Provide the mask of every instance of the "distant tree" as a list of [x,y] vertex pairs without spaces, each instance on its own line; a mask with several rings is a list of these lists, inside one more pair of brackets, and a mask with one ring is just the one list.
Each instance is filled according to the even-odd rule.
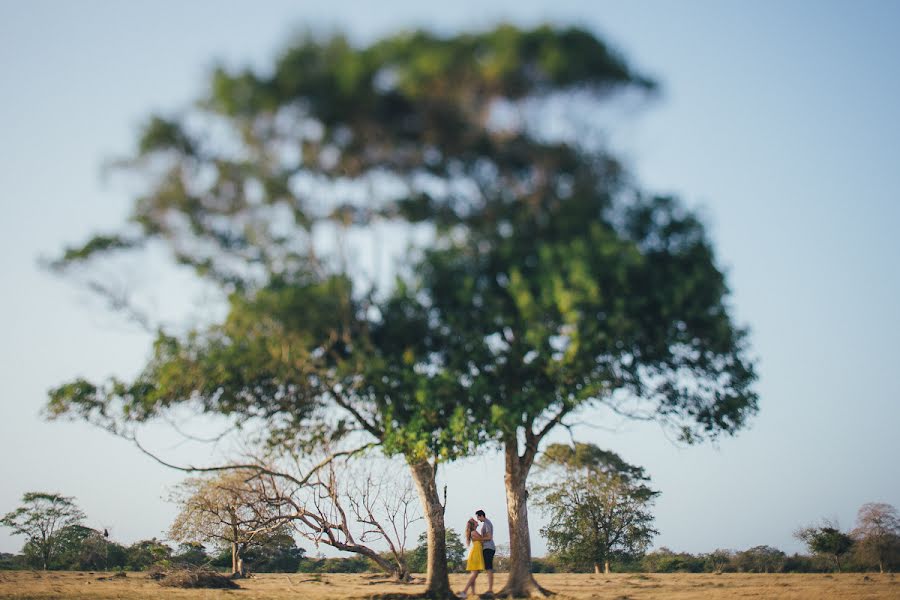
[[41,566],[45,571],[58,553],[59,540],[57,534],[62,529],[69,526],[80,524],[85,517],[84,513],[75,505],[73,498],[54,493],[36,492],[27,492],[22,497],[22,506],[4,516],[0,521],[2,525],[11,528],[14,534],[25,536],[29,545],[33,548]]
[[0,570],[19,570],[28,568],[28,562],[24,554],[17,554],[0,552]]
[[261,543],[266,535],[286,526],[276,509],[262,496],[251,482],[257,475],[251,471],[231,470],[210,478],[190,478],[179,485],[173,497],[181,509],[170,528],[169,535],[171,539],[184,542],[213,542],[230,548],[232,556],[231,575],[243,574],[242,561],[244,552],[253,546]]
[[148,540],[140,540],[129,546],[126,550],[126,569],[137,571],[141,571],[155,565],[165,565],[169,563],[173,554],[172,548],[163,542],[154,537]]
[[658,550],[645,554],[641,561],[643,569],[648,572],[660,572],[664,573],[685,572],[704,572],[704,560],[689,553],[685,552],[677,553],[666,547],[661,547]]
[[856,528],[852,531],[851,535],[856,542],[858,551],[862,557],[877,564],[880,572],[884,572],[886,563],[893,558],[900,557],[900,517],[896,508],[889,504],[883,503],[869,503],[862,506],[858,511]]
[[55,568],[75,570],[100,570],[108,568],[108,549],[109,543],[100,531],[81,525],[71,525],[62,529],[56,534],[57,542],[57,555],[50,567]]
[[311,573],[357,573],[370,572],[374,570],[381,570],[379,566],[367,558],[362,556],[355,556],[344,558],[326,558],[322,557],[312,558],[305,558],[299,563],[298,572]]
[[[461,537],[454,528],[446,528],[446,547],[448,568],[450,572],[460,572],[464,571],[466,558],[466,549]],[[409,553],[408,564],[411,573],[424,573],[427,565],[427,532],[422,532],[419,537],[417,546]]]
[[804,542],[811,552],[830,558],[833,562],[837,571],[841,573],[841,559],[853,548],[853,540],[848,534],[841,532],[834,524],[827,523],[817,527],[813,526],[799,529],[793,534],[796,538]]
[[750,572],[767,573],[780,571],[783,567],[785,560],[785,554],[780,549],[765,545],[760,545],[738,553],[735,557],[735,562],[740,570]]
[[207,554],[205,546],[199,542],[181,542],[172,557],[172,561],[176,563],[193,565],[197,566],[206,564],[211,561],[211,557]]
[[305,550],[297,545],[296,541],[287,528],[263,536],[262,541],[248,550],[245,554],[245,562],[253,572],[296,572],[305,555]]
[[657,532],[652,526],[653,517],[649,510],[659,492],[652,490],[646,485],[649,481],[642,468],[630,465],[613,452],[604,451],[592,444],[577,443],[573,446],[561,444],[550,444],[537,464],[550,478],[550,482],[534,486],[538,506],[549,516],[549,523],[540,531],[547,539],[549,550],[571,565],[591,565],[596,572],[610,572],[610,560],[629,557],[643,552]]
[[705,570],[716,573],[722,573],[730,566],[734,559],[735,555],[731,550],[723,549],[717,549],[703,556],[705,563]]

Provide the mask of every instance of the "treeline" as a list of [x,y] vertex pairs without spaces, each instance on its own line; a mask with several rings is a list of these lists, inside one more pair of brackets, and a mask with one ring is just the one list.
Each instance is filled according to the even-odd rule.
[[[231,548],[225,547],[207,547],[199,543],[184,543],[174,546],[156,538],[139,541],[127,546],[110,540],[106,532],[75,524],[64,527],[53,535],[53,545],[46,568],[52,570],[97,571],[107,570],[144,571],[154,568],[166,569],[185,565],[206,566],[228,571],[232,564]],[[247,569],[252,572],[353,573],[382,572],[382,567],[372,560],[361,556],[342,557],[306,556],[306,550],[298,546],[292,536],[278,533],[248,550],[243,558]],[[18,554],[0,553],[0,570],[40,569],[44,567],[44,555],[37,544],[29,540]],[[465,547],[458,533],[451,529],[447,535],[448,563],[454,572],[463,572],[465,565]],[[408,563],[413,572],[425,573],[427,560],[427,543],[424,532],[418,540],[418,545],[408,553]]]
[[[677,552],[665,547],[628,560],[613,563],[610,571],[625,573],[632,572],[655,573],[830,573],[836,570],[830,557],[820,555],[795,553],[790,555],[772,546],[762,545],[739,551],[721,549],[708,553],[693,554],[686,552]],[[533,572],[593,572],[592,568],[586,565],[573,564],[553,554],[533,560]],[[842,565],[841,572],[871,572],[880,570],[877,561],[858,551],[849,553],[846,563]],[[900,553],[890,563],[885,565],[885,569],[892,572],[900,570]]]
[[[183,543],[175,547],[157,539],[143,540],[127,546],[109,540],[99,531],[75,524],[59,531],[57,553],[48,565],[48,569],[87,571],[112,570],[137,571],[183,565],[204,565],[227,571],[231,565],[231,549],[207,548],[200,544]],[[612,573],[828,573],[836,571],[833,557],[825,554],[788,554],[772,546],[762,545],[739,551],[720,549],[707,553],[676,552],[666,547],[612,563]],[[293,537],[281,535],[248,551],[245,562],[250,572],[313,573],[373,573],[383,571],[375,561],[360,556],[342,557],[306,556],[306,550],[297,546]],[[532,560],[532,572],[539,573],[593,572],[593,567],[557,554],[551,554]],[[843,557],[841,572],[873,572],[881,567],[865,544],[855,544]],[[42,568],[41,557],[36,548],[27,543],[20,554],[0,553],[0,570]],[[465,568],[465,548],[458,534],[452,531],[448,536],[448,563],[452,572],[463,572]],[[409,552],[408,561],[412,573],[425,573],[427,548],[423,533],[417,546]],[[900,547],[894,548],[882,567],[891,572],[900,570]],[[501,544],[494,563],[498,573],[508,570],[508,552]]]
[[[790,554],[765,544],[740,551],[720,549],[704,554],[677,553],[665,547],[648,553],[650,527],[629,543],[610,543],[611,538],[623,539],[613,517],[593,522],[586,507],[603,506],[613,497],[619,507],[603,514],[618,516],[623,525],[650,521],[646,506],[656,493],[646,488],[644,471],[588,444],[573,447],[551,446],[544,457],[567,471],[586,473],[577,498],[568,492],[579,483],[564,476],[535,489],[543,504],[569,508],[567,516],[559,509],[542,535],[553,529],[557,536],[546,536],[550,555],[531,560],[531,572],[678,572],[746,572],[751,573],[855,571],[893,571],[900,567],[900,515],[893,505],[869,502],[859,509],[855,528],[845,532],[832,522],[798,528],[793,535],[805,544],[810,554]],[[379,552],[367,547],[342,544],[351,558],[308,557],[295,538],[296,530],[276,518],[273,525],[248,528],[263,512],[251,511],[254,518],[238,520],[243,488],[224,487],[214,480],[204,482],[183,500],[183,509],[169,535],[175,546],[154,538],[126,546],[111,540],[108,531],[85,526],[85,515],[71,498],[56,493],[27,492],[19,507],[0,518],[0,524],[27,538],[20,554],[0,554],[0,569],[127,570],[167,569],[188,565],[230,569],[234,577],[253,572],[355,573],[380,571],[396,577],[395,564],[403,566],[403,575],[425,572],[429,553],[425,532],[420,535],[414,548],[406,545],[409,515],[402,510],[402,532],[395,543],[385,536],[389,549]],[[457,532],[448,528],[445,538],[446,562],[451,573],[465,570],[466,548]],[[499,544],[494,566],[497,571],[511,570],[508,549]],[[306,536],[318,545],[318,537],[307,531]],[[397,524],[394,511],[388,522]],[[375,513],[367,509],[372,524]]]
[[[0,570],[45,568],[52,570],[99,571],[106,570],[143,571],[153,568],[166,569],[173,566],[190,565],[203,565],[224,569],[231,567],[231,549],[208,548],[198,543],[184,543],[173,546],[155,538],[138,541],[130,545],[124,545],[109,539],[103,532],[80,525],[70,525],[62,529],[53,536],[53,548],[46,563],[40,547],[32,541],[27,542],[19,554],[0,553]],[[249,568],[257,572],[297,572],[305,556],[305,550],[297,546],[295,540],[289,536],[273,536],[272,538],[248,551],[246,558]]]

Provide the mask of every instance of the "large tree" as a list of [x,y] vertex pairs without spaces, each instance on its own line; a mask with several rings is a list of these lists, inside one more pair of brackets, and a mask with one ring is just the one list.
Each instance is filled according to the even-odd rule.
[[547,480],[534,488],[538,506],[548,514],[550,520],[540,532],[546,537],[549,549],[566,563],[577,568],[592,567],[595,573],[610,572],[610,562],[614,559],[626,559],[641,555],[657,532],[652,526],[653,518],[650,509],[658,493],[648,487],[649,479],[641,468],[630,465],[613,452],[604,451],[592,444],[575,443],[573,447],[565,444],[549,445],[537,463]]
[[[503,592],[520,595],[542,592],[531,575],[526,482],[542,441],[558,426],[571,423],[581,407],[598,405],[624,417],[660,421],[688,444],[738,431],[757,408],[754,367],[748,358],[745,333],[730,317],[727,286],[702,223],[675,198],[644,195],[628,189],[614,163],[561,147],[555,159],[528,165],[528,184],[498,188],[491,218],[464,240],[430,251],[420,270],[421,286],[432,300],[432,315],[444,349],[445,365],[467,383],[473,410],[481,414],[479,421],[504,450],[511,554],[510,578]],[[508,189],[521,189],[524,197],[510,198]]]
[[54,493],[38,492],[28,492],[22,495],[21,506],[5,515],[0,521],[0,525],[11,528],[14,534],[25,536],[27,541],[39,559],[42,568],[46,570],[62,549],[60,533],[69,528],[79,525],[86,516],[76,505],[73,498]]
[[[701,223],[676,200],[639,194],[619,163],[585,139],[556,139],[541,103],[577,98],[581,121],[591,124],[590,110],[619,90],[653,91],[654,85],[592,33],[576,28],[500,26],[490,31],[441,37],[423,31],[396,35],[360,49],[339,36],[305,40],[285,51],[270,69],[233,71],[217,69],[198,107],[176,116],[156,116],[148,120],[129,168],[148,177],[147,191],[135,202],[130,228],[68,250],[57,266],[73,268],[91,258],[161,241],[177,261],[228,295],[229,314],[223,323],[185,334],[161,333],[148,369],[135,381],[98,385],[78,380],[53,392],[50,413],[141,421],[188,401],[205,412],[266,420],[276,438],[295,441],[338,421],[408,461],[429,526],[428,592],[448,595],[443,509],[436,481],[437,464],[468,453],[487,439],[501,444],[505,455],[512,570],[505,592],[519,595],[539,590],[530,574],[526,481],[540,442],[584,403],[601,402],[625,414],[674,422],[687,441],[737,431],[756,407],[742,333],[730,319],[725,281]],[[429,239],[428,251],[406,253],[398,273],[413,276],[393,286],[372,286],[380,279],[354,264],[352,242],[378,224]],[[108,282],[94,278],[88,284],[143,323],[148,323]]]

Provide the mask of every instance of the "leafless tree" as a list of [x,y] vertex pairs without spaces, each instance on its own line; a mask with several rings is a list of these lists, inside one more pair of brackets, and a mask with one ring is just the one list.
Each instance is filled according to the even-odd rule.
[[170,529],[169,535],[174,540],[187,542],[200,541],[213,541],[232,547],[232,576],[243,576],[242,556],[249,547],[264,542],[266,535],[285,525],[277,512],[258,493],[257,472],[250,470],[235,470],[222,472],[211,478],[191,478],[179,485],[172,498],[182,507]]
[[900,556],[900,517],[896,508],[889,504],[883,503],[867,503],[859,509],[857,519],[857,527],[850,533],[856,541],[858,550],[864,557],[877,563],[880,572],[884,572],[885,563],[895,556]]
[[[406,581],[410,578],[406,557],[409,527],[421,517],[415,492],[410,481],[400,480],[387,469],[380,470],[373,468],[371,459],[363,459],[367,464],[361,469],[348,458],[328,462],[310,479],[299,485],[296,479],[285,479],[273,473],[262,474],[255,479],[258,496],[284,522],[290,523],[297,533],[317,546],[324,544],[341,551],[355,553],[370,559],[386,572],[399,580]],[[383,554],[373,547],[372,543],[381,543],[387,546],[387,552]]]

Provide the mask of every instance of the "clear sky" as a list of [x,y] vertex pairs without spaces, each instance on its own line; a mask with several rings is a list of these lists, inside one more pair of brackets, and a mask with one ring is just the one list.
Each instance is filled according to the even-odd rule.
[[[643,184],[652,190],[676,193],[703,211],[732,286],[736,316],[751,327],[754,353],[759,357],[761,411],[749,429],[716,445],[683,448],[673,445],[655,425],[619,425],[614,432],[585,426],[577,433],[647,468],[662,495],[657,506],[658,546],[695,552],[769,544],[790,552],[801,549],[790,533],[798,526],[828,516],[851,528],[859,505],[877,500],[900,506],[898,362],[900,275],[900,47],[898,2],[564,1],[330,2],[61,2],[1,0],[0,21],[0,291],[0,514],[12,509],[24,491],[53,490],[75,496],[93,526],[107,526],[122,543],[163,534],[175,512],[161,497],[181,476],[154,463],[127,444],[81,423],[46,423],[38,416],[49,388],[78,376],[133,375],[149,352],[149,337],[110,315],[86,293],[41,271],[36,261],[95,231],[121,224],[131,202],[130,190],[101,179],[102,162],[132,149],[137,126],[150,111],[182,108],[199,94],[213,61],[264,65],[295,30],[339,27],[361,42],[401,28],[424,25],[446,32],[507,20],[528,26],[543,21],[586,26],[605,36],[641,68],[662,80],[664,94],[650,108],[617,124],[615,140]],[[450,524],[461,528],[473,500],[494,518],[499,539],[506,535],[501,463],[497,455],[485,455],[448,468]],[[0,551],[18,551],[23,541],[0,529]],[[151,287],[160,267],[151,264],[133,277]],[[545,544],[535,535],[535,554],[543,554]],[[541,524],[538,512],[531,512],[535,533]]]

